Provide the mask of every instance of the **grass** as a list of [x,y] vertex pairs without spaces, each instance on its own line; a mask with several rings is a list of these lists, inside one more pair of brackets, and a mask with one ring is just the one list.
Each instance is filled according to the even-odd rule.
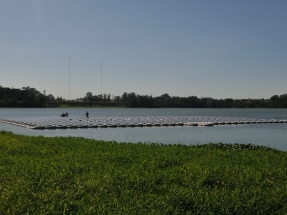
[[257,146],[250,144],[211,144],[190,146],[178,145],[146,144],[141,143],[135,144],[99,141],[82,138],[68,137],[34,137],[13,134],[9,132],[0,131],[0,214],[287,214],[287,156],[286,152],[281,151],[262,146]]

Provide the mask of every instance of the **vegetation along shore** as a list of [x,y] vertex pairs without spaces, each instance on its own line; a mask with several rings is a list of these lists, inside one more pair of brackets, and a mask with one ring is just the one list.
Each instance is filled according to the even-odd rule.
[[209,144],[188,146],[138,143],[138,144],[110,142],[73,137],[50,137],[17,135],[10,132],[0,131],[0,214],[287,214],[287,153],[267,147],[248,144]]
[[164,94],[160,96],[154,97],[151,95],[139,95],[133,92],[129,93],[125,92],[120,96],[115,96],[108,94],[93,95],[91,92],[87,92],[84,97],[73,100],[66,100],[61,97],[55,97],[51,94],[46,95],[46,90],[42,93],[34,88],[29,87],[24,87],[20,89],[4,87],[0,86],[0,107],[119,107],[142,108],[287,108],[287,94],[273,96],[269,99],[257,98],[259,99],[234,99],[230,98],[222,99],[214,99],[209,97],[199,98],[195,96],[181,97]]

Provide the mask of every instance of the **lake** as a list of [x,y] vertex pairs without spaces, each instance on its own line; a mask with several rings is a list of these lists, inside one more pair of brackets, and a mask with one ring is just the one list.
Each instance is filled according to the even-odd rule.
[[[287,123],[252,124],[234,125],[222,125],[207,127],[174,126],[170,127],[154,127],[102,128],[70,129],[42,130],[34,130],[6,124],[0,123],[0,130],[12,131],[13,133],[38,136],[81,136],[87,138],[106,140],[110,141],[139,143],[138,142],[171,144],[176,143],[187,144],[220,143],[218,142],[231,143],[250,143],[268,146],[286,151],[287,149]],[[121,116],[128,117],[153,116],[196,116],[219,117],[253,118],[266,119],[287,119],[287,109],[194,109],[188,108],[184,109],[172,108],[152,109],[138,108],[0,108],[0,118],[10,119],[17,118],[46,118],[59,117],[64,112],[68,112],[70,117],[83,117],[86,111],[90,112],[90,117],[117,117]]]

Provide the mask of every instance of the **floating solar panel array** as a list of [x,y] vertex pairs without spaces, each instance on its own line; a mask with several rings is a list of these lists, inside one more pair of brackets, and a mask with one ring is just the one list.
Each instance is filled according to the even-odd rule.
[[226,125],[246,124],[255,123],[287,123],[287,120],[264,119],[248,118],[215,117],[184,116],[155,116],[151,117],[101,117],[79,118],[71,118],[67,117],[63,118],[36,118],[4,119],[0,119],[0,122],[28,128],[33,129],[62,129],[85,128],[97,128],[120,127],[140,127],[163,126],[203,126]]

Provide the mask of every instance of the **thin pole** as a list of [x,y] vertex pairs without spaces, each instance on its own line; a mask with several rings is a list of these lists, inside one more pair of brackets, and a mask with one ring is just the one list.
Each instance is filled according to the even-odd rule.
[[102,59],[101,61],[101,97],[102,95]]
[[70,54],[69,56],[69,101],[70,99]]

